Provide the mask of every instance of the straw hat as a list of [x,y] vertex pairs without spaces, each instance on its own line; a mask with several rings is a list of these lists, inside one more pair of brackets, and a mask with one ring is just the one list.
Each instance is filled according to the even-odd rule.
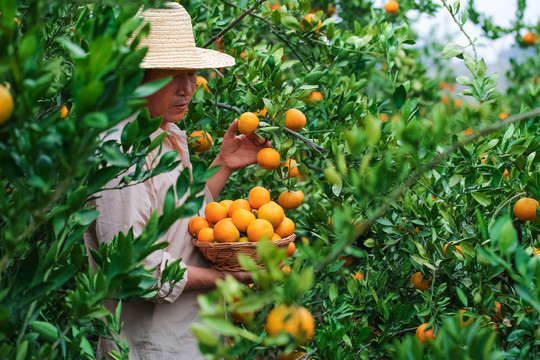
[[160,9],[152,8],[139,12],[138,16],[144,18],[144,22],[150,22],[150,32],[148,36],[140,41],[138,47],[148,47],[148,50],[140,66],[146,69],[205,69],[229,67],[235,64],[234,58],[226,54],[211,50],[196,47],[194,39],[191,18],[187,11],[179,3],[168,2]]

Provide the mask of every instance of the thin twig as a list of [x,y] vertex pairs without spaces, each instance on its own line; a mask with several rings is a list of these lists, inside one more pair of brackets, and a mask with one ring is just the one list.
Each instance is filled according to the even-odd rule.
[[441,0],[443,4],[443,6],[447,9],[451,16],[453,20],[458,26],[461,32],[468,40],[472,48],[474,53],[475,61],[476,63],[478,60],[477,51],[473,41],[470,37],[465,31],[462,24],[456,19],[455,15],[452,11],[446,0]]
[[[540,107],[528,112],[512,116],[503,121],[488,126],[474,135],[472,135],[453,145],[445,151],[441,153],[434,158],[426,165],[412,175],[403,183],[388,197],[385,200],[376,213],[366,221],[362,222],[357,233],[363,233],[373,225],[376,220],[385,214],[389,206],[393,203],[413,184],[425,173],[435,168],[442,160],[455,152],[460,148],[475,141],[479,138],[487,135],[508,125],[540,115]],[[314,272],[319,272],[329,263],[337,258],[349,244],[346,241],[339,246],[322,262],[317,265]]]
[[321,146],[315,143],[311,140],[294,131],[287,128],[283,128],[283,131],[288,134],[301,140],[305,143],[310,147],[320,153],[325,149]]
[[246,16],[252,12],[266,0],[258,0],[256,4],[254,6],[247,10],[234,20],[224,29],[216,35],[210,39],[207,43],[202,46],[203,48],[207,48],[209,46],[233,27],[239,22]]

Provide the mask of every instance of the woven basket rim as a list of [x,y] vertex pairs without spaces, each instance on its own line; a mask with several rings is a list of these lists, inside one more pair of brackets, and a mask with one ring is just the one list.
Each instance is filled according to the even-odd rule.
[[[227,242],[223,243],[215,242],[200,242],[197,238],[193,238],[193,244],[197,247],[202,249],[203,248],[207,249],[211,248],[216,250],[221,249],[230,248],[228,249],[235,248],[240,249],[244,248],[248,249],[252,248],[256,248],[258,242]],[[292,233],[292,235],[271,242],[280,245],[288,243],[295,239],[296,235]]]

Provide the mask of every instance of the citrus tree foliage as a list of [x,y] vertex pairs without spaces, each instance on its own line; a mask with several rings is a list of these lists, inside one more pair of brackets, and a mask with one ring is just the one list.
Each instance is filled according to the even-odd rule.
[[[300,177],[287,179],[284,170],[267,171],[255,165],[233,174],[222,198],[246,198],[249,189],[257,184],[270,188],[275,199],[284,189],[300,189],[306,194],[303,206],[286,214],[296,222],[297,250],[292,258],[263,241],[258,250],[265,267],[261,269],[246,257],[241,263],[253,273],[254,285],[250,288],[229,278],[218,282],[216,291],[200,299],[202,323],[191,326],[208,358],[276,358],[295,349],[310,353],[312,359],[406,358],[517,358],[538,356],[539,260],[534,251],[540,244],[538,223],[518,221],[511,210],[519,197],[540,198],[538,107],[538,44],[532,47],[531,58],[513,62],[509,75],[512,85],[504,95],[497,92],[497,77],[477,55],[474,38],[467,44],[431,44],[426,50],[416,45],[417,36],[411,28],[411,9],[427,13],[446,11],[456,22],[456,32],[469,20],[483,23],[488,36],[499,36],[474,4],[462,10],[457,1],[402,0],[397,14],[388,14],[369,0],[335,1],[181,0],[193,19],[197,44],[234,55],[237,66],[198,73],[208,80],[209,91],[198,89],[181,126],[188,131],[205,129],[216,139],[212,150],[192,156],[195,173],[191,194],[198,193],[228,125],[243,112],[266,109],[258,133],[270,139],[283,160],[292,156],[299,164]],[[1,195],[1,299],[2,353],[30,358],[93,357],[96,335],[108,335],[120,344],[119,358],[127,356],[127,347],[119,337],[118,314],[109,314],[101,304],[107,299],[152,296],[155,284],[138,264],[175,217],[192,215],[200,203],[193,195],[183,207],[153,218],[140,238],[121,234],[99,250],[97,273],[87,270],[82,234],[98,214],[84,204],[109,180],[123,175],[124,183],[141,181],[175,167],[174,157],[165,153],[154,171],[142,172],[140,166],[144,154],[160,145],[147,137],[159,123],[142,110],[135,124],[123,130],[122,145],[101,142],[98,136],[141,108],[142,98],[164,84],[139,85],[143,74],[137,67],[145,52],[125,44],[138,22],[132,18],[142,3],[1,1],[1,30],[0,81],[9,83],[16,103],[14,116],[0,128],[0,180],[7,191]],[[269,337],[265,331],[266,315],[279,304],[304,305],[315,317],[315,336],[304,345],[283,333]],[[301,109],[309,121],[299,133],[284,129],[284,112],[291,108]],[[457,79],[446,66],[449,57],[461,58],[471,73]],[[412,335],[423,322],[434,328],[435,340],[423,345]],[[428,289],[416,290],[409,278],[419,271]],[[504,31],[516,34],[524,29],[520,14],[514,27]],[[428,74],[427,63],[436,63],[437,75]],[[183,275],[171,270],[170,281],[176,281]],[[309,98],[314,91],[322,93],[322,101]],[[284,264],[292,269],[289,275],[280,269]],[[525,1],[519,1],[519,11],[526,11]],[[62,118],[62,105],[67,105],[68,115]],[[302,19],[313,11],[313,21]]]
[[[195,166],[193,172],[196,181],[190,184],[190,173],[182,172],[176,187],[191,194],[182,207],[176,207],[175,193],[170,188],[163,214],[153,214],[142,234],[135,238],[132,231],[115,237],[92,254],[96,264],[95,272],[90,270],[82,235],[99,213],[87,204],[112,179],[121,178],[118,188],[143,181],[161,173],[174,170],[179,163],[175,153],[163,153],[152,169],[144,171],[145,155],[159,148],[163,136],[151,141],[150,136],[160,125],[161,118],[151,119],[147,110],[142,110],[145,96],[158,90],[165,82],[141,84],[143,72],[138,66],[147,50],[134,48],[147,29],[128,47],[127,40],[141,22],[133,17],[143,3],[98,3],[25,1],[0,1],[0,83],[8,88],[14,99],[14,113],[0,128],[0,214],[0,330],[0,352],[3,358],[23,359],[94,358],[94,345],[98,335],[110,337],[120,344],[116,358],[127,358],[127,345],[118,337],[121,326],[118,322],[121,306],[114,315],[102,306],[105,300],[155,296],[157,283],[152,277],[152,269],[145,269],[140,263],[150,253],[167,244],[153,244],[177,218],[196,214],[203,200],[195,195],[201,191],[209,174],[201,163]],[[132,115],[137,117],[129,126],[114,130],[122,132],[121,143],[100,140],[120,121]],[[178,282],[183,273],[176,262],[168,265],[164,281]]]

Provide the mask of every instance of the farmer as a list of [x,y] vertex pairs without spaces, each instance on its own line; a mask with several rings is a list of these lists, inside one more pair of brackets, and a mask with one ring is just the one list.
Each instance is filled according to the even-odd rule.
[[[119,232],[126,233],[132,226],[135,236],[139,235],[153,212],[163,207],[166,192],[170,186],[175,185],[181,169],[191,167],[186,133],[182,129],[182,121],[196,88],[196,70],[228,67],[235,64],[234,58],[215,51],[195,47],[191,19],[186,10],[178,3],[167,3],[165,9],[148,9],[140,15],[151,24],[150,35],[139,44],[149,48],[141,65],[145,70],[144,82],[172,76],[171,81],[159,91],[147,98],[147,105],[152,116],[163,116],[163,122],[152,138],[166,131],[162,152],[178,151],[181,164],[178,169],[157,176],[145,182],[118,190],[106,191],[94,202],[100,215],[85,235],[87,247],[97,248],[101,242],[108,242]],[[121,335],[127,340],[130,350],[130,359],[202,359],[197,342],[190,329],[190,323],[199,321],[197,296],[208,292],[215,287],[216,279],[224,278],[227,273],[212,269],[193,244],[188,229],[189,219],[179,219],[159,241],[169,242],[168,247],[150,254],[145,261],[146,268],[156,268],[154,275],[162,289],[155,300],[142,300],[123,303],[121,320],[124,324]],[[211,166],[221,165],[219,171],[208,181],[204,191],[204,205],[216,199],[233,171],[255,163],[257,151],[271,144],[254,136],[235,135],[238,125],[237,119],[229,127],[224,137],[220,151]],[[182,280],[171,289],[168,283],[162,285],[159,280],[165,264],[181,258],[180,266],[187,269]],[[100,338],[98,348],[98,358],[115,349],[114,342]],[[117,126],[118,130],[106,139],[120,139],[121,129],[135,117],[123,121]],[[249,281],[250,274],[242,272],[230,273],[240,281]],[[156,150],[147,156],[146,168],[150,167],[158,155]]]

